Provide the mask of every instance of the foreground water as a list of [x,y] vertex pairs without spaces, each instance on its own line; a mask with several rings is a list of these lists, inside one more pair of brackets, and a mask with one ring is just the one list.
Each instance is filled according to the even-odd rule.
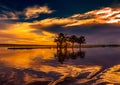
[[18,50],[20,49],[14,50],[9,50],[6,48],[0,48],[0,85],[120,85],[120,48],[85,48],[81,50],[77,49],[74,49],[74,51],[70,49],[66,50],[68,51],[63,50],[59,51],[56,51],[56,49],[40,49]]

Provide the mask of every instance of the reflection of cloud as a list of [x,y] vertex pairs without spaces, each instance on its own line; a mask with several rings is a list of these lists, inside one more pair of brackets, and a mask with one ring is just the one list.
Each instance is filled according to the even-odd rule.
[[[11,70],[5,71],[3,72],[1,69],[0,74],[4,76],[8,71],[9,75],[8,75],[4,78],[2,78],[3,80],[7,78],[8,78],[9,81],[11,77],[15,77],[13,80],[13,82],[17,80],[15,80],[16,77],[18,81],[20,81],[17,75],[21,74],[21,80],[24,80],[25,83],[28,83],[38,81],[51,81],[51,83],[56,85],[57,84],[60,82],[65,82],[66,80],[64,79],[69,78],[73,78],[69,81],[73,81],[72,82],[73,85],[80,84],[80,85],[83,84],[97,85],[103,83],[120,84],[120,65],[116,65],[107,69],[106,69],[102,71],[102,67],[97,65],[90,66],[80,65],[74,65],[70,63],[59,65],[60,64],[55,64],[55,62],[52,63],[56,65],[52,65],[48,63],[48,62],[53,60],[54,60],[53,56],[54,54],[54,50],[47,49],[43,50],[42,49],[32,50],[8,50],[0,48],[2,49],[0,53],[1,56],[0,60],[1,68],[4,68],[11,69]],[[67,82],[68,84],[69,85],[71,82]],[[17,82],[19,83],[23,83],[23,81],[21,82]],[[11,74],[15,73],[14,74],[14,75]],[[55,77],[58,76],[58,78]],[[49,61],[47,62],[44,61]],[[12,69],[17,69],[15,70]],[[1,75],[0,78],[2,77]],[[17,85],[19,85],[18,83]]]
[[34,68],[32,69],[36,68],[36,67],[35,63],[36,65],[39,60],[39,65],[40,65],[46,60],[50,60],[52,59],[54,55],[54,51],[52,50],[47,49],[41,50],[43,49],[35,50],[12,50],[0,49],[1,50],[2,50],[0,53],[0,58],[1,56],[0,61],[0,62],[4,64],[4,66],[9,67],[19,68],[21,69],[30,68]]
[[46,6],[33,6],[35,7],[30,7],[26,8],[24,12],[27,19],[34,18],[35,18],[39,17],[39,14],[49,14],[53,12],[53,10],[51,10]]
[[93,85],[97,85],[105,82],[115,84],[120,84],[120,65],[116,65],[112,67],[105,71],[106,72],[101,73],[99,77],[100,77],[100,79],[96,81]]

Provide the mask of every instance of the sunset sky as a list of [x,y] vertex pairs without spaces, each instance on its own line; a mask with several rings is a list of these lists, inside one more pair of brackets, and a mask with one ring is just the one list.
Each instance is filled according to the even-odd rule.
[[53,40],[55,35],[58,33],[62,32],[69,35],[73,35],[74,34],[78,36],[83,35],[85,36],[87,44],[120,44],[120,38],[119,40],[120,34],[120,0],[0,0],[0,43],[3,44],[45,44],[54,44]]

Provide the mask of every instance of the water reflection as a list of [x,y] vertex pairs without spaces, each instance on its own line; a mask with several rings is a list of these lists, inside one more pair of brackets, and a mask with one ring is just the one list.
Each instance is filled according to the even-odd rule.
[[73,49],[75,50],[69,49],[58,49],[60,50],[52,49],[41,49],[21,50],[9,50],[5,48],[0,48],[0,85],[108,85],[106,84],[120,85],[120,52],[119,48],[107,48],[81,49]]
[[81,58],[81,59],[85,58],[85,51],[83,51],[80,49],[76,51],[75,52],[73,48],[72,51],[68,51],[65,47],[65,49],[60,48],[62,49],[57,49],[57,53],[55,55],[56,59],[57,57],[58,63],[59,61],[62,65],[64,61],[67,60],[71,59],[76,60],[74,59]]

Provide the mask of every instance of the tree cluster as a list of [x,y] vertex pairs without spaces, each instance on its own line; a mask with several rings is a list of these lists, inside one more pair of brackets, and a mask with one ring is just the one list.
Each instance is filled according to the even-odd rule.
[[74,48],[74,44],[76,43],[79,44],[79,45],[81,49],[81,44],[84,44],[85,42],[85,37],[83,36],[79,36],[79,37],[75,35],[73,35],[69,36],[63,33],[60,33],[55,37],[54,42],[56,42],[57,46],[57,48],[61,48],[66,47],[67,48],[68,43],[71,43],[72,48]]

